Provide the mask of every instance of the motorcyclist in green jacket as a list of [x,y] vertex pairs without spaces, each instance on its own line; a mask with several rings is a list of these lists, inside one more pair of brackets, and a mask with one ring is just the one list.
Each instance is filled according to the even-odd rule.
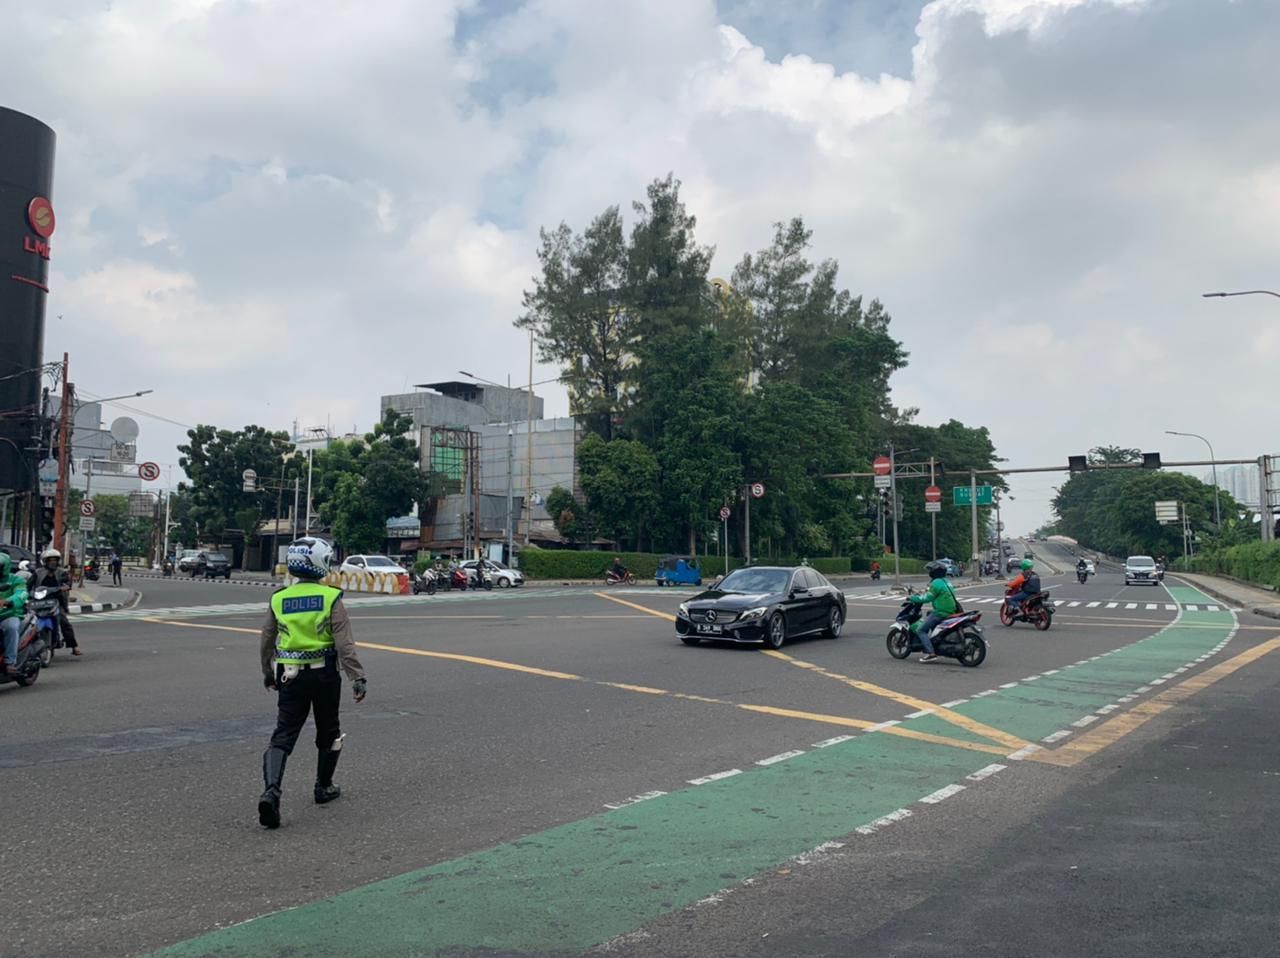
[[916,631],[924,650],[919,662],[930,662],[937,658],[931,640],[930,634],[945,618],[958,612],[958,604],[954,591],[946,579],[946,568],[941,562],[933,561],[926,566],[925,571],[931,580],[929,588],[926,592],[913,595],[908,600],[918,605],[929,603],[933,606],[930,614],[917,624]]
[[11,557],[6,553],[0,551],[0,631],[3,635],[3,663],[0,668],[6,671],[16,667],[22,617],[25,612],[28,596],[25,579],[13,573]]

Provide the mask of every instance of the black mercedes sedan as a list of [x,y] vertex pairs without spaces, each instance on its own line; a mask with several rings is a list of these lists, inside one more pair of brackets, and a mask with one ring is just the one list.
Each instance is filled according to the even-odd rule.
[[712,587],[680,605],[675,624],[676,634],[686,645],[696,645],[703,639],[736,642],[762,642],[770,648],[779,649],[787,639],[819,633],[831,638],[839,637],[846,617],[846,601],[842,592],[811,567],[761,567],[736,569]]

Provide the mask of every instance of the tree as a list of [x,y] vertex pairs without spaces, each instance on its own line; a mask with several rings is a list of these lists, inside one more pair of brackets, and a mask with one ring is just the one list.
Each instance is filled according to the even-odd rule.
[[599,533],[609,538],[634,544],[638,548],[643,533],[658,504],[658,462],[652,452],[640,442],[619,439],[607,442],[592,434],[584,439],[578,449],[578,460],[585,502]]
[[1115,446],[1098,446],[1089,450],[1088,461],[1090,465],[1113,465],[1135,463],[1141,462],[1142,454],[1140,449]]
[[149,556],[155,528],[154,517],[128,517],[128,497],[116,494],[99,494],[93,496],[96,508],[96,530],[94,534],[98,547],[104,549],[113,548],[122,555],[139,556]]
[[426,480],[420,470],[417,447],[410,437],[413,427],[413,418],[388,408],[379,423],[361,439],[335,442],[328,448],[314,455],[314,468],[319,478],[317,501],[321,517],[329,524],[335,539],[349,552],[380,551],[385,545],[387,520],[407,513],[426,496]]
[[[219,430],[210,425],[198,425],[188,432],[188,443],[178,446],[180,466],[191,480],[178,486],[180,490],[191,492],[190,516],[204,534],[219,536],[227,529],[238,528],[250,509],[256,515],[267,514],[275,502],[275,493],[261,484],[257,491],[244,492],[242,474],[249,469],[255,470],[260,480],[279,476],[293,447],[286,432],[270,432],[259,425],[250,425],[239,431]],[[253,529],[245,529],[247,536]]]
[[547,510],[558,532],[571,542],[588,541],[592,538],[590,520],[586,507],[576,499],[571,491],[557,485],[552,488],[545,501]]
[[518,327],[532,330],[538,339],[540,359],[562,363],[561,381],[570,389],[571,414],[583,417],[589,429],[607,439],[612,438],[614,418],[622,407],[627,363],[637,335],[623,298],[627,269],[627,254],[620,213],[615,205],[596,218],[581,236],[576,236],[564,222],[553,232],[541,231],[538,257],[543,271],[531,291],[524,292],[525,314],[515,322]]

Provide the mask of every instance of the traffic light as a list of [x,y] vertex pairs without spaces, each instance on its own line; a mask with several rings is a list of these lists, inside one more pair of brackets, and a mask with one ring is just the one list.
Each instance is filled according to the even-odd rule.
[[890,490],[887,488],[880,490],[880,499],[882,512],[887,515],[889,511],[891,503]]
[[1070,473],[1080,473],[1088,470],[1088,461],[1086,456],[1082,455],[1068,457],[1068,468]]
[[1162,469],[1160,453],[1142,453],[1142,469]]

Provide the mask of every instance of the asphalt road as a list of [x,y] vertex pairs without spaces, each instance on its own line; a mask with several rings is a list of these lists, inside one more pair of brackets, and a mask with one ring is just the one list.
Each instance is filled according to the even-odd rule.
[[[33,688],[0,687],[0,791],[7,820],[0,858],[9,908],[23,914],[0,942],[1,956],[251,956],[676,955],[1265,954],[1279,929],[1271,900],[1280,842],[1266,815],[1280,791],[1280,771],[1268,732],[1280,715],[1275,628],[1183,587],[1125,588],[1114,569],[1093,580],[1046,578],[1060,606],[1051,632],[998,625],[995,584],[961,589],[966,605],[982,611],[992,651],[981,669],[890,659],[883,638],[898,603],[864,582],[849,587],[849,620],[840,640],[798,640],[774,656],[749,648],[680,645],[668,619],[684,592],[573,587],[414,597],[351,597],[348,603],[371,682],[367,701],[343,706],[342,800],[320,808],[309,801],[315,758],[306,731],[285,775],[284,828],[267,834],[256,823],[260,754],[273,723],[274,697],[259,685],[255,639],[269,589],[148,580],[140,607],[78,621],[85,657],[57,662]],[[1037,555],[1066,570],[1071,557],[1038,542]],[[13,809],[47,809],[42,818],[15,817]]]

